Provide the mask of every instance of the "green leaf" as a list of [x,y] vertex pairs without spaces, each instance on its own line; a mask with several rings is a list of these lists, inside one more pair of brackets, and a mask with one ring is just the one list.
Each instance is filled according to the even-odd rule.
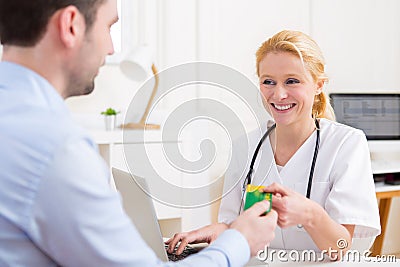
[[118,112],[112,108],[109,108],[105,110],[106,111],[101,112],[101,115],[109,116],[116,115],[120,112]]

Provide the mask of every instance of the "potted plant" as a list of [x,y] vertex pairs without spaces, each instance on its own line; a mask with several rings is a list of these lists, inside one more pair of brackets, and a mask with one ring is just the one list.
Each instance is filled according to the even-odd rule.
[[101,112],[101,115],[104,115],[105,122],[105,126],[107,131],[114,130],[116,126],[116,115],[120,112],[118,112],[114,109],[110,107],[111,108],[107,108],[105,111]]

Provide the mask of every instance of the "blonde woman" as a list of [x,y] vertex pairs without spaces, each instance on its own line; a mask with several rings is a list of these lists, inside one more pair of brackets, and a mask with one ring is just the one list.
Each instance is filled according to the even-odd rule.
[[[291,249],[334,250],[343,251],[350,248],[353,238],[369,238],[377,236],[380,232],[379,214],[375,194],[367,141],[363,131],[334,122],[334,113],[323,90],[327,78],[324,71],[325,62],[321,51],[316,42],[304,33],[296,31],[281,31],[263,43],[256,53],[256,64],[259,84],[265,107],[274,121],[267,123],[263,138],[254,132],[245,137],[250,143],[251,152],[257,150],[251,158],[233,158],[234,161],[251,161],[254,157],[254,165],[245,170],[235,168],[238,164],[232,164],[225,177],[224,192],[219,214],[219,223],[207,226],[191,232],[177,234],[168,242],[172,248],[181,240],[181,250],[186,243],[200,242],[211,242],[240,214],[243,204],[243,186],[250,184],[267,186],[264,191],[273,193],[273,207],[278,213],[278,226],[275,232],[275,238],[269,247],[279,249]],[[245,142],[239,140],[235,145],[239,146]]]

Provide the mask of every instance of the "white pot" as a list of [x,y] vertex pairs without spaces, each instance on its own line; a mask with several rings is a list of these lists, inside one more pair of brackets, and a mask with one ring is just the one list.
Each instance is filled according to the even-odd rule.
[[115,129],[116,127],[116,115],[107,115],[105,116],[104,117],[105,124],[105,128],[107,131],[111,131]]

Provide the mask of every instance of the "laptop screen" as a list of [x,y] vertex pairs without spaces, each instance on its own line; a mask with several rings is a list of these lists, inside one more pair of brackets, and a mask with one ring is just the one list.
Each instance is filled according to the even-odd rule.
[[122,203],[125,211],[136,227],[141,236],[147,244],[156,254],[161,260],[166,261],[168,260],[165,248],[152,199],[146,192],[149,192],[149,188],[145,179],[138,177],[133,178],[131,174],[115,168],[112,168],[112,172],[116,187],[122,197]]
[[344,124],[363,130],[366,135],[368,140],[381,140],[400,139],[400,94],[359,94],[337,93],[330,94],[331,103],[334,109],[337,121]]

